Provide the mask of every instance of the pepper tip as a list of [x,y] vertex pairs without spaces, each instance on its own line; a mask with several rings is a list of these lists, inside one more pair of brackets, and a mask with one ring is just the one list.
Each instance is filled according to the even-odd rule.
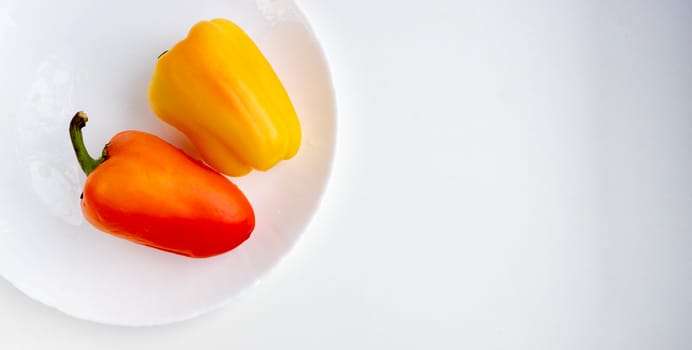
[[88,119],[87,114],[83,111],[78,111],[75,116],[79,118],[84,120],[85,122],[89,120]]
[[88,120],[87,114],[83,111],[78,111],[73,117],[70,125],[74,125],[81,129],[85,126]]

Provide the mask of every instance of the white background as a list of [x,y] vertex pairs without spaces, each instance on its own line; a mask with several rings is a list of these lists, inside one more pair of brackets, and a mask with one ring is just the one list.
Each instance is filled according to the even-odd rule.
[[5,281],[0,281],[0,349],[280,349],[437,348],[507,349],[692,349],[692,3],[685,1],[366,1],[332,2],[301,0],[300,4],[321,41],[333,73],[339,113],[337,151],[332,178],[320,210],[294,251],[263,281],[230,306],[190,321],[154,328],[118,328],[77,320],[29,300]]

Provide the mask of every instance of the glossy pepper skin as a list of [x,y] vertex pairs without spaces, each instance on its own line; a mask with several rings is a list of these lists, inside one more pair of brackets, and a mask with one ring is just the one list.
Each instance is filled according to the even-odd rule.
[[138,131],[124,131],[116,134],[104,148],[100,159],[92,159],[84,147],[81,131],[87,120],[87,115],[79,111],[70,122],[70,134],[74,150],[81,165],[87,176],[81,200],[82,213],[92,225],[103,231],[134,242],[189,257],[202,258],[224,253],[236,247],[248,238],[254,228],[255,220],[253,209],[243,193],[227,178],[200,162],[188,156],[182,151],[154,135]]
[[298,151],[301,141],[301,130],[298,118],[290,99],[281,82],[267,60],[249,36],[237,25],[225,19],[198,22],[193,26],[185,38],[159,57],[150,82],[148,94],[152,109],[158,117],[185,133],[200,153],[202,159],[215,169],[230,176],[242,176],[253,169],[267,170],[282,160],[292,158]]

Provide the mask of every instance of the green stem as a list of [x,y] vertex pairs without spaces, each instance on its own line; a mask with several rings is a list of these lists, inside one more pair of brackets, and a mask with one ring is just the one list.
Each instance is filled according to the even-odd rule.
[[83,137],[81,129],[86,126],[86,122],[88,121],[87,115],[82,111],[80,111],[75,114],[70,123],[69,130],[71,142],[78,161],[83,171],[88,175],[102,163],[107,159],[107,145],[104,147],[100,158],[95,159],[90,156],[84,144]]

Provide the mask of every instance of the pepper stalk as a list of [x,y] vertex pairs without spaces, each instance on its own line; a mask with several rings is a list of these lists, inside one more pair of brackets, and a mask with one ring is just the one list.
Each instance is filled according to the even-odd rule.
[[87,176],[102,163],[108,158],[107,149],[107,144],[103,149],[100,158],[96,159],[91,157],[85,146],[81,129],[85,127],[88,120],[86,113],[82,111],[78,111],[72,118],[69,127],[70,139],[77,159],[81,168]]

